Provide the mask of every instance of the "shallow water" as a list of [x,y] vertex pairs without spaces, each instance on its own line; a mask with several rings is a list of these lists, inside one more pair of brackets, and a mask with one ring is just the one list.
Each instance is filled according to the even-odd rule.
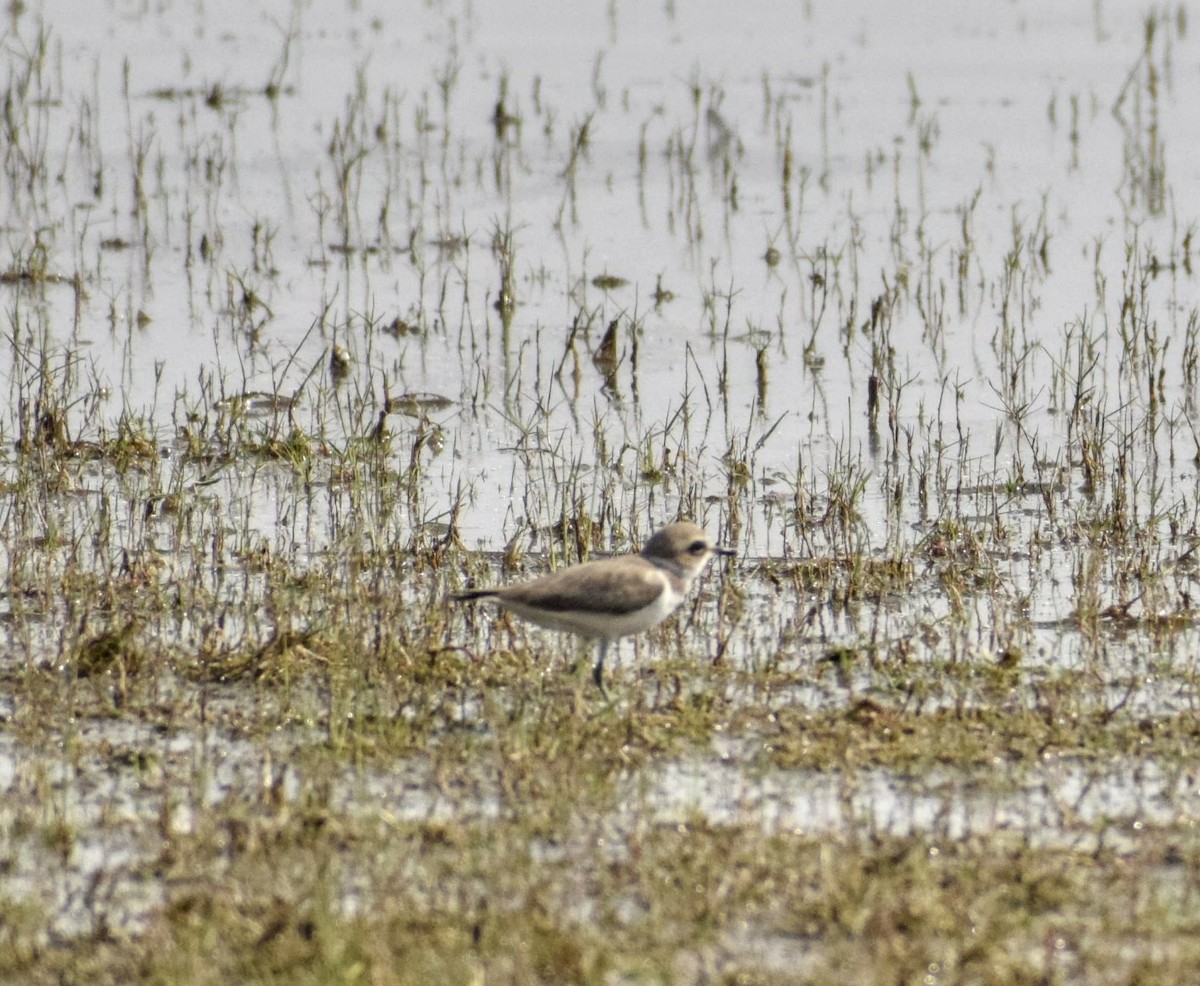
[[[1063,468],[1063,385],[1049,389],[1053,369],[1074,355],[1067,334],[1098,333],[1102,407],[1115,414],[1136,381],[1122,378],[1114,330],[1127,242],[1162,264],[1181,264],[1190,218],[1149,192],[1186,176],[1195,123],[1175,98],[1182,32],[1168,20],[1142,62],[1143,16],[1125,5],[1049,13],[1017,6],[974,12],[951,5],[770,5],[740,19],[719,4],[597,9],[584,16],[517,6],[433,5],[398,16],[387,8],[297,5],[243,17],[235,4],[158,13],[97,7],[83,14],[38,4],[16,20],[13,48],[33,48],[41,18],[51,57],[25,98],[46,163],[28,199],[9,181],[10,256],[44,251],[48,271],[83,277],[83,304],[61,283],[24,298],[28,330],[61,356],[78,351],[104,398],[96,417],[145,412],[165,440],[199,394],[282,393],[299,398],[294,414],[334,437],[371,426],[386,393],[439,393],[453,404],[432,414],[448,444],[428,465],[424,491],[435,516],[462,481],[474,494],[459,523],[472,539],[494,547],[524,522],[540,526],[554,519],[551,504],[512,502],[510,479],[596,465],[595,426],[613,449],[650,442],[686,401],[694,421],[684,443],[706,492],[721,492],[720,456],[745,433],[755,484],[829,468],[838,453],[874,472],[893,442],[868,443],[866,390],[874,345],[892,348],[903,390],[893,396],[900,443],[964,442],[949,458],[956,483],[971,484],[1033,457]],[[1164,336],[1180,333],[1194,310],[1184,289],[1191,271],[1175,266],[1150,279],[1151,316]],[[587,356],[612,318],[638,319],[636,370],[625,324],[610,388]],[[512,231],[514,312],[506,327],[495,308],[501,273],[491,245],[496,229]],[[335,399],[319,395],[335,343],[354,361]],[[871,302],[901,284],[886,336],[865,329]],[[513,463],[530,424],[552,462]],[[748,548],[779,551],[778,524],[757,522]],[[1167,405],[1185,405],[1178,364],[1165,364]],[[500,90],[515,123],[498,136],[491,119]],[[1032,450],[1001,411],[1020,402]],[[589,137],[570,170],[571,136],[587,120]],[[873,542],[887,542],[887,519],[865,514]],[[567,328],[582,315],[588,330],[570,354]],[[764,393],[755,385],[759,350],[769,369]],[[605,291],[592,282],[604,273],[626,282]],[[261,94],[270,79],[282,78],[275,100]],[[658,280],[675,298],[655,306]],[[1193,481],[1190,465],[1167,481]],[[398,317],[413,330],[384,331]]]

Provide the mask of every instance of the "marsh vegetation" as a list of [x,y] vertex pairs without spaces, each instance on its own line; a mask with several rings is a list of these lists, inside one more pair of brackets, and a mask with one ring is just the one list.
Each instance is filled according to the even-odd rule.
[[[1184,5],[1045,10],[1022,4],[767,4],[754,18],[684,5],[609,4],[567,14],[519,4],[310,4],[15,4],[6,15],[2,166],[0,493],[0,979],[6,982],[1190,983],[1200,960],[1200,635],[1197,630],[1200,319],[1196,271],[1194,44]],[[448,606],[452,593],[635,547],[673,517],[692,517],[739,553],[713,566],[677,617],[610,654],[607,698],[576,673],[574,644],[492,613]]]

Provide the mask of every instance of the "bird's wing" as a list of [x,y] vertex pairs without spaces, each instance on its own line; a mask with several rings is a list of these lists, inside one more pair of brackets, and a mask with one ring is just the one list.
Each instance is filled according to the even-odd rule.
[[501,600],[539,608],[548,612],[585,612],[623,615],[638,611],[652,604],[665,589],[663,573],[650,564],[628,565],[629,559],[605,559],[562,570],[528,583],[507,587],[498,593]]

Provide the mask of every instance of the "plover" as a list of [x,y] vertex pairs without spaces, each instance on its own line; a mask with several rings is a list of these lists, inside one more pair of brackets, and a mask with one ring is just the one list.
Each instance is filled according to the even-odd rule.
[[682,602],[693,580],[699,575],[713,555],[734,555],[733,550],[715,545],[705,531],[694,523],[682,521],[667,525],[652,536],[639,553],[591,561],[556,571],[533,581],[495,588],[472,590],[455,596],[455,600],[494,599],[504,608],[533,623],[599,641],[599,653],[592,677],[604,695],[603,668],[609,642],[652,628],[668,617]]

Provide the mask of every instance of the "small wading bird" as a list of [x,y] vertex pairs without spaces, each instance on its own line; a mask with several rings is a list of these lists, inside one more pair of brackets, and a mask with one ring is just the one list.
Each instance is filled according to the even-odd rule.
[[604,695],[603,666],[610,641],[650,629],[664,620],[680,606],[691,584],[713,555],[734,555],[733,550],[715,545],[704,530],[694,523],[682,521],[667,525],[652,536],[639,553],[591,561],[557,571],[529,582],[489,589],[472,590],[453,597],[457,600],[495,599],[502,607],[537,625],[599,640],[599,655],[592,674],[595,682]]

